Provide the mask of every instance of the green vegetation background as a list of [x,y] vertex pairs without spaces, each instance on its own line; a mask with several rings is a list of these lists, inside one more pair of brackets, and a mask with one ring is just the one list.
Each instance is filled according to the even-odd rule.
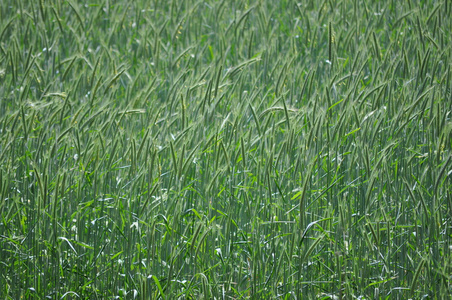
[[452,5],[450,1],[389,1],[347,0],[301,1],[109,1],[2,1],[0,10],[0,298],[4,299],[249,299],[445,299],[451,297],[452,140],[451,59]]

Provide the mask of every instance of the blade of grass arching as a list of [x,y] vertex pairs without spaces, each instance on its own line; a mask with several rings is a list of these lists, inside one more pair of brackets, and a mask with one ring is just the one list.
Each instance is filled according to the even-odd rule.
[[[101,109],[89,117],[79,128],[80,132],[81,131],[87,126],[90,126],[95,120],[97,116],[102,115],[100,114],[105,113],[105,112],[102,107]],[[85,115],[79,120],[82,121],[83,117],[87,115]],[[86,112],[89,113],[89,111]]]
[[[423,210],[425,214],[426,220],[429,220],[430,214],[430,213],[427,207],[423,198],[424,197],[420,197],[420,201],[423,208]],[[404,182],[404,183],[406,187],[409,192],[410,195],[413,202],[414,203],[416,203],[416,200],[412,190],[411,189],[405,179]]]
[[413,280],[412,281],[410,290],[413,296],[414,296],[414,293],[417,286],[417,282],[420,274],[426,262],[426,259],[422,258],[421,261],[418,266],[414,274]]
[[[201,249],[202,249],[205,251],[209,251],[206,249],[206,245],[204,245],[204,241],[209,233],[211,232],[211,227],[208,227],[203,234],[200,239],[196,248],[196,251],[194,257],[195,260],[198,259],[198,256]],[[199,259],[202,263],[203,261],[202,257],[199,257]]]
[[26,70],[23,75],[22,78],[22,82],[21,80],[20,86],[22,86],[24,85],[24,81],[28,78],[28,75],[31,69],[35,64],[35,62],[37,58],[37,56],[34,56],[31,61],[31,63],[29,62],[32,51],[33,53],[33,48],[31,48],[28,55],[27,60],[25,64],[26,68]]
[[91,84],[90,86],[90,90],[92,90],[94,85],[96,73],[97,69],[99,65],[99,63],[102,57],[102,55],[99,55],[99,57],[97,59],[92,72],[90,77],[87,78]]
[[233,79],[236,75],[242,71],[244,67],[248,66],[257,62],[261,60],[261,56],[259,55],[258,55],[254,57],[241,63],[234,67],[230,68],[224,76],[224,79],[228,78]]
[[369,228],[374,239],[376,247],[379,249],[380,249],[380,238],[379,231],[374,229],[374,227],[370,221],[369,221],[367,217],[365,218],[367,221],[367,225]]
[[[97,92],[103,81],[103,76],[101,75],[98,79],[95,85],[94,86],[93,92],[92,92],[90,101],[90,105],[93,106],[95,98],[97,94]],[[94,81],[94,78],[93,79]]]
[[244,12],[243,13],[240,17],[236,23],[235,30],[236,33],[240,25],[247,17],[251,11],[255,9],[256,6],[253,6]]
[[250,102],[249,105],[249,106],[251,110],[254,120],[256,124],[256,126],[259,136],[263,136],[262,135],[261,127],[260,126],[258,117],[257,117],[254,109],[251,104]]
[[151,275],[152,278],[158,289],[158,293],[159,292],[156,296],[155,299],[158,299],[159,298],[159,294],[163,299],[167,299],[166,298],[161,285],[159,280],[158,279],[155,275]]
[[71,61],[69,65],[63,74],[62,79],[62,81],[64,81],[69,72],[73,66],[75,62],[78,58],[78,56],[74,56],[74,57]]
[[343,175],[338,178],[326,188],[322,190],[322,192],[310,203],[309,204],[306,208],[307,209],[311,207],[313,205],[325,194],[329,191],[341,181],[341,179],[343,179],[345,175]]
[[[280,95],[280,85],[285,81],[285,77],[288,75],[285,75],[287,70],[287,64],[290,63],[286,60],[282,68],[281,69],[280,73],[276,82],[275,89],[275,95],[277,99]],[[293,59],[292,60],[293,62]]]
[[69,6],[70,6],[75,13],[76,16],[82,29],[82,31],[85,31],[84,25],[82,24],[84,23],[82,19],[79,11],[77,6],[73,3],[71,2],[73,1],[68,1]]
[[181,169],[181,173],[184,175],[190,163],[193,163],[193,158],[195,155],[197,150],[201,143],[201,142],[197,144],[189,154],[187,157],[187,158]]
[[15,19],[16,19],[17,15],[15,15],[10,18],[10,19],[5,25],[0,34],[0,40],[3,40],[3,36],[7,30],[11,25]]
[[208,186],[207,190],[206,191],[208,195],[214,186],[216,182],[216,180],[220,174],[224,173],[224,171],[225,170],[221,169],[217,171],[213,178]]
[[150,191],[147,196],[147,198],[144,204],[143,205],[140,213],[139,216],[143,216],[143,214],[149,203],[153,195],[159,186],[159,184],[157,183],[155,183],[153,188]]
[[291,129],[290,120],[287,107],[285,102],[283,98],[282,101],[284,109],[286,120],[287,126],[289,131]]
[[323,239],[325,236],[326,235],[321,235],[323,236],[318,237],[314,242],[308,249],[303,256],[303,261],[306,261],[318,245]]
[[115,75],[111,78],[105,86],[104,93],[104,97],[113,85],[120,77],[126,70],[124,69],[120,71]]
[[199,224],[192,237],[191,242],[190,248],[190,252],[193,258],[195,258],[193,251],[194,251],[195,244],[196,242],[201,229],[202,228],[204,227],[202,222],[199,222]]
[[[202,285],[204,293],[203,291],[202,295],[207,298],[209,294],[207,290],[208,279],[206,275],[202,273],[196,273],[192,278],[190,281],[190,283],[187,288],[186,291],[183,292],[185,294],[189,294],[193,293],[192,290],[192,288],[195,284],[195,280],[199,277],[201,277]],[[178,296],[183,296],[182,292],[181,294]]]

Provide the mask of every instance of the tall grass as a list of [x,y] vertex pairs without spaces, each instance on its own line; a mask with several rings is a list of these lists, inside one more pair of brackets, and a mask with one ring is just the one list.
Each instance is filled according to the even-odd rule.
[[0,294],[2,299],[160,299],[421,299],[443,299],[451,297],[452,132],[451,59],[452,4],[448,1],[262,1],[14,1],[4,0],[0,8],[0,274]]

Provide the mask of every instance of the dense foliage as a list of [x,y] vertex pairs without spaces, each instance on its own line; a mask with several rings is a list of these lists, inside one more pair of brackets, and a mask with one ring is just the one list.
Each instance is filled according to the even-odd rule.
[[0,15],[0,297],[4,299],[249,299],[444,299],[452,294],[452,123],[451,74],[452,5],[450,1],[387,1],[349,0],[301,1],[149,1],[1,0]]

